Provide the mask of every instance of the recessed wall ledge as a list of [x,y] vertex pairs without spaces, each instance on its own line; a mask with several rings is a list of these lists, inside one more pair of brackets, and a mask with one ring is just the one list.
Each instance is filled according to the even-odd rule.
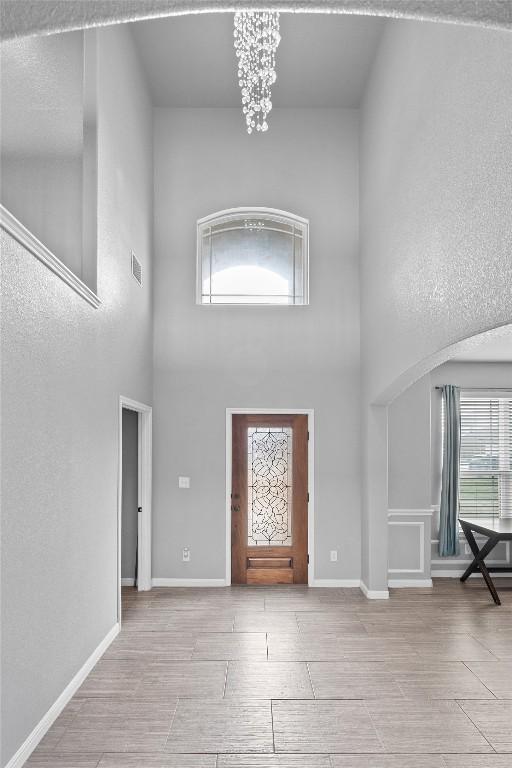
[[394,516],[392,515],[401,516],[430,516],[434,513],[432,509],[424,509],[416,508],[406,509],[399,508],[401,509],[388,509],[388,516]]
[[98,308],[101,303],[99,297],[22,224],[16,217],[0,204],[0,226],[46,266],[93,307]]

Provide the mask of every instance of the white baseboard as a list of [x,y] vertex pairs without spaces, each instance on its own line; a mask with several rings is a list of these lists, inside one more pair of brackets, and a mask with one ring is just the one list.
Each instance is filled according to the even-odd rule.
[[361,579],[360,584],[360,588],[363,593],[367,599],[389,599],[389,590],[370,590],[365,583]]
[[313,587],[328,588],[360,588],[360,579],[315,579],[309,586]]
[[181,578],[152,578],[152,587],[225,587],[226,583],[224,579],[210,579],[191,578],[187,579]]
[[[152,587],[222,587],[229,586],[224,579],[193,579],[171,578],[157,578],[152,578]],[[360,579],[315,579],[309,587],[340,588],[360,588]],[[124,586],[124,580],[122,582]]]
[[[432,570],[431,574],[433,578],[460,578],[466,570],[465,568],[461,569],[447,570],[449,569]],[[491,579],[500,578],[512,578],[512,572],[508,573],[499,573],[501,572],[493,573],[491,572]],[[482,575],[479,573],[473,573],[469,578],[482,578]]]
[[123,577],[125,578],[121,578],[121,586],[126,586],[126,587],[130,586],[134,586],[134,578]]
[[430,588],[433,586],[432,579],[388,579],[388,587],[393,588]]
[[86,661],[54,703],[33,730],[22,745],[8,762],[5,768],[21,768],[70,700],[82,684],[87,676],[118,634],[120,629],[120,625],[116,623]]

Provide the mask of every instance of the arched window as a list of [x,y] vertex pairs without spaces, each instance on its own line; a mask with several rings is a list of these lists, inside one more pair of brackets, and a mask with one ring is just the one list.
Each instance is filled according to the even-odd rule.
[[238,208],[216,213],[199,220],[197,224],[197,247],[198,251],[197,278],[197,302],[201,304],[250,304],[273,305],[308,305],[308,220],[282,211],[266,208]]

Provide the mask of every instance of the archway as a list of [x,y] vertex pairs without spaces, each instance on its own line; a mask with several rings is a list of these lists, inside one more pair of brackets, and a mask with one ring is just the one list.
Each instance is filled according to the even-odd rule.
[[[419,362],[399,376],[368,408],[366,427],[367,437],[366,451],[367,456],[363,472],[363,492],[366,515],[363,513],[363,588],[369,597],[380,599],[388,597],[388,493],[389,466],[388,443],[388,428],[389,406],[403,393],[421,379],[444,363],[457,358],[470,358],[490,345],[502,350],[510,350],[509,359],[512,363],[512,322],[475,334],[449,345]],[[366,557],[364,550],[365,541],[367,546]]]
[[[229,12],[255,7],[253,3],[247,0],[231,2],[208,0],[110,0],[75,0],[71,3],[60,0],[4,0],[1,9],[1,38],[6,39],[27,35],[47,34],[64,31],[168,16],[198,13]],[[412,0],[408,2],[400,0],[282,0],[267,0],[266,7],[284,12],[354,14],[466,24],[508,29],[512,27],[510,8],[504,3],[485,2],[477,3],[470,0],[455,3],[451,0]]]

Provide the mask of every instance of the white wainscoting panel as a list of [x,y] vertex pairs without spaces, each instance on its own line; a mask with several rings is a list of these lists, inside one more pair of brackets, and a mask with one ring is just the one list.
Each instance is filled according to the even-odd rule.
[[389,537],[389,549],[388,584],[392,587],[427,587],[432,585],[431,578],[431,551],[430,547],[432,510],[428,509],[390,509],[388,513]]

